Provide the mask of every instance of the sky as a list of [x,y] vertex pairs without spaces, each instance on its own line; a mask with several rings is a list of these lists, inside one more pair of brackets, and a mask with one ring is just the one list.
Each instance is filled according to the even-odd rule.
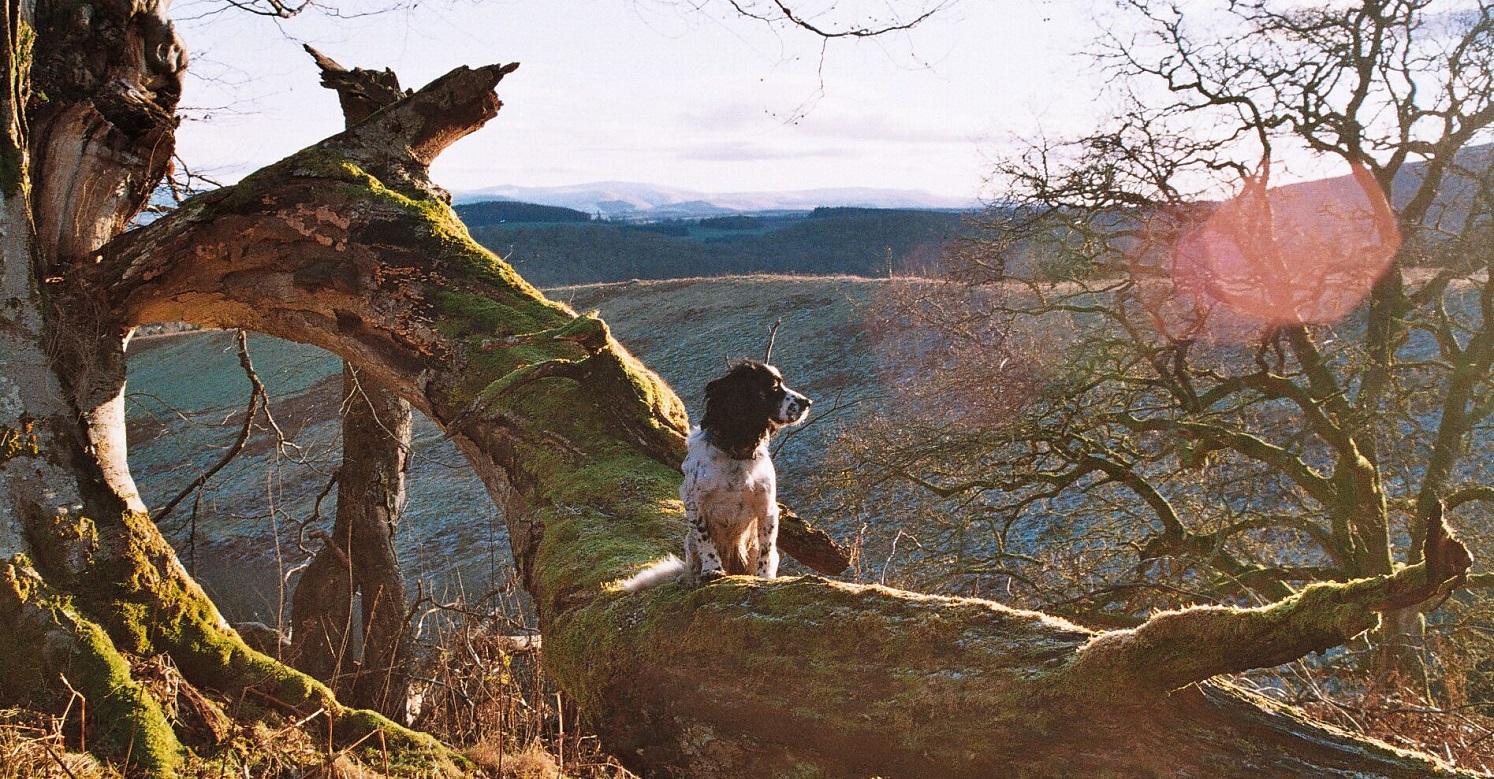
[[[436,182],[456,192],[497,185],[554,186],[597,181],[635,181],[709,192],[775,191],[858,186],[921,190],[961,198],[980,196],[991,163],[1022,138],[1077,129],[1093,121],[1099,77],[1081,54],[1098,33],[1104,0],[960,0],[912,31],[873,40],[831,42],[736,16],[724,0],[423,0],[412,7],[365,14],[400,0],[341,0],[342,19],[310,11],[286,21],[223,10],[223,0],[177,0],[172,12],[192,57],[178,151],[192,169],[228,182],[342,129],[335,96],[318,86],[316,69],[299,47],[309,42],[346,66],[391,67],[405,86],[419,86],[456,66],[518,61],[523,66],[497,89],[505,106],[495,120],[445,153],[432,171]],[[886,7],[884,0],[823,1],[844,18]]]

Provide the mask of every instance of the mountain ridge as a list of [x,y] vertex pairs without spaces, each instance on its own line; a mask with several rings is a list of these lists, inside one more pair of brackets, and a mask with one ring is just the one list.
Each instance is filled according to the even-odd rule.
[[708,193],[689,189],[635,182],[601,181],[550,187],[499,185],[454,193],[455,203],[472,203],[487,200],[511,200],[569,208],[613,219],[646,219],[694,218],[746,213],[785,211],[807,211],[823,206],[949,210],[970,210],[981,206],[975,198],[962,199],[919,190],[866,187],[837,187],[799,190]]

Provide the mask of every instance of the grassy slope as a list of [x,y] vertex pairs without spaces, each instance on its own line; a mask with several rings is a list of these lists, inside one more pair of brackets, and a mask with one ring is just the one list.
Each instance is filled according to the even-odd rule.
[[[672,384],[697,418],[703,385],[721,370],[723,357],[760,357],[774,318],[784,317],[773,356],[793,385],[815,397],[822,419],[788,438],[779,457],[784,497],[793,502],[796,483],[815,460],[818,447],[878,395],[880,383],[861,318],[886,287],[885,281],[860,278],[755,276],[586,285],[558,288],[549,293],[579,310],[599,309],[620,339]],[[274,396],[277,421],[302,449],[277,452],[269,435],[260,430],[244,453],[209,484],[198,518],[197,573],[232,618],[276,621],[276,570],[299,564],[306,556],[296,547],[296,524],[306,519],[338,457],[336,415],[340,392],[339,361],[318,349],[256,336],[250,346],[258,371]],[[218,457],[235,436],[248,389],[227,333],[201,333],[141,340],[131,347],[129,399],[131,463],[148,504],[159,507]],[[490,501],[457,452],[429,422],[418,421],[408,509],[399,534],[400,554],[408,575],[433,583],[437,593],[465,589],[469,595],[486,590],[494,566],[507,560],[507,539]],[[163,524],[167,534],[190,565],[190,500]],[[323,506],[323,527],[330,525],[331,502]],[[831,413],[839,397],[843,409]]]

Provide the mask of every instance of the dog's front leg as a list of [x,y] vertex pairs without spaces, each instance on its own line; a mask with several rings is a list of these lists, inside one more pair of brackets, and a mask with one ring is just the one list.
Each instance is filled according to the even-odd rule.
[[685,498],[686,517],[690,525],[686,540],[687,550],[687,559],[692,558],[698,559],[700,564],[699,573],[699,581],[706,582],[721,578],[725,575],[720,557],[711,539],[698,500],[692,493]]
[[775,544],[778,531],[779,511],[774,501],[758,523],[757,543],[759,554],[755,573],[762,578],[776,578],[779,561],[779,554]]

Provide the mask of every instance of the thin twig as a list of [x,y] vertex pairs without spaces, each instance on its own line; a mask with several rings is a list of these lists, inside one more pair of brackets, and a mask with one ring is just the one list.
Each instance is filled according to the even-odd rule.
[[236,439],[227,452],[213,465],[199,476],[155,513],[156,522],[160,524],[187,497],[204,486],[209,480],[237,457],[244,449],[252,433],[254,423],[262,406],[268,408],[268,394],[257,374],[249,357],[246,332],[240,329],[235,337],[240,364],[251,382],[251,392],[243,423]]
[[763,363],[770,363],[776,339],[776,334],[782,323],[782,317],[778,317],[771,327],[768,340],[763,359]]

